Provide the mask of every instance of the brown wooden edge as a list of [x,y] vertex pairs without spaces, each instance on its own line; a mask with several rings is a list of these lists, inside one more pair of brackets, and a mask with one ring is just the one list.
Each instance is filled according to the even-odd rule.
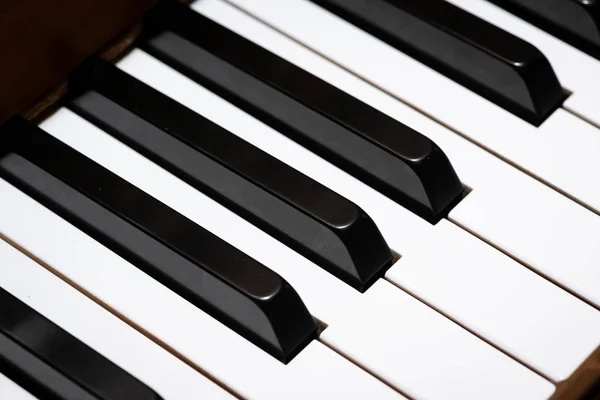
[[[27,119],[36,123],[39,123],[53,113],[59,106],[59,101],[67,92],[68,86],[66,76],[62,76],[62,81],[45,92],[25,109],[18,112]],[[139,15],[136,21],[115,39],[107,43],[98,53],[102,58],[108,61],[115,62],[128,53],[134,45],[142,30],[142,15]],[[194,0],[176,0],[185,4],[189,4]],[[92,55],[92,52],[86,56]],[[2,122],[0,115],[0,123]]]
[[158,0],[1,0],[0,5],[0,124],[14,114],[23,113],[25,109],[43,108],[48,101],[42,98],[55,98],[60,91],[60,86],[68,74],[89,56],[98,52],[140,19],[141,15],[155,4]]
[[[59,100],[67,93],[68,87],[68,82],[66,79],[41,96],[40,98],[22,112],[21,115],[35,123],[39,123],[55,111],[59,106]],[[99,53],[102,58],[108,61],[115,62],[127,53],[131,49],[140,33],[141,33],[142,22],[137,22],[124,33],[104,47]]]
[[600,400],[600,346],[581,365],[567,380],[558,383],[556,391],[551,400]]

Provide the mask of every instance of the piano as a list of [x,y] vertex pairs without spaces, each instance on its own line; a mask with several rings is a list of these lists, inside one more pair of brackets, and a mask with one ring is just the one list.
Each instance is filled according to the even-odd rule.
[[362,399],[467,400],[500,399],[600,399],[600,0],[60,0],[3,0],[0,7],[0,398],[13,400]]

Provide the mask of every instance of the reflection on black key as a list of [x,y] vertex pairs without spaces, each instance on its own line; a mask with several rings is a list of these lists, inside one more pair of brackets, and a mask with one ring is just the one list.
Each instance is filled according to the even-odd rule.
[[0,372],[25,390],[39,399],[82,400],[159,400],[160,396],[116,365],[4,290],[0,288]]
[[585,52],[600,59],[600,1],[596,0],[488,0],[534,24]]
[[279,276],[259,263],[145,193],[21,118],[13,117],[0,130],[0,176],[157,280],[282,361],[287,362],[316,335],[317,325],[292,287]]
[[[490,24],[443,0],[416,1],[412,0],[311,0],[425,64],[535,125],[541,124],[564,100],[565,95],[547,59],[532,45]],[[423,88],[431,91],[435,97],[435,88]]]
[[164,2],[149,15],[146,22],[149,29],[148,38],[141,44],[145,50],[254,116],[431,222],[438,222],[461,197],[462,186],[444,153],[429,139],[288,62],[182,5]]
[[359,207],[297,171],[109,64],[96,61],[84,67],[74,77],[76,92],[84,92],[69,102],[69,107],[114,136],[264,230],[327,269],[362,292],[383,273],[392,261],[392,254],[375,224]]

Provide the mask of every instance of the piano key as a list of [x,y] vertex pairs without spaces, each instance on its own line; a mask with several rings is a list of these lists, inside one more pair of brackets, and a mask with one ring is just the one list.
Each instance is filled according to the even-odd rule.
[[[323,396],[334,398],[353,398],[404,399],[399,394],[318,341],[313,341],[287,365],[280,362],[137,268],[0,178],[0,233],[109,308],[154,337],[198,369],[204,371],[242,398],[263,400],[287,398],[294,399],[317,398]],[[86,304],[73,296],[57,296],[52,300],[53,286],[44,286],[49,280],[34,279],[32,284],[16,277],[28,276],[29,270],[23,269],[24,276],[11,274],[12,269],[0,263],[0,278],[5,282],[26,282],[18,285],[20,298],[31,298],[36,301],[35,306],[62,325],[70,324],[69,329],[87,341],[94,339],[99,347],[101,343],[115,342],[121,333],[107,334],[101,329],[105,321],[93,325],[81,324],[81,321],[93,321],[88,310],[84,306],[79,313],[63,312],[74,304]],[[189,208],[198,213],[214,212],[191,194],[198,192],[188,188]],[[177,383],[168,371],[157,368],[161,381]],[[146,362],[143,355],[135,359],[149,370],[162,362]],[[183,386],[179,396],[172,397],[187,399],[194,390]],[[123,358],[131,346],[125,342],[117,349]],[[43,123],[47,129],[57,122],[54,117]],[[353,293],[360,294],[341,282],[338,285]],[[255,238],[246,235],[245,240],[251,247]],[[160,176],[166,172],[159,170],[158,181],[164,183]],[[112,326],[107,324],[107,331],[112,332]],[[330,279],[334,278],[317,268]]]
[[513,0],[490,0],[495,4],[534,24],[561,39],[597,58],[600,58],[600,7],[598,2],[594,0],[551,0],[535,1]]
[[[120,320],[22,253],[0,239],[0,279],[4,290],[50,320],[100,354],[124,370],[152,386],[165,400],[188,399],[192,392],[206,398],[226,400],[234,397],[228,393]],[[49,344],[48,340],[40,336],[39,341],[40,345]],[[79,264],[79,269],[85,269],[85,258],[83,263]],[[16,209],[13,203],[8,212]],[[59,356],[63,352],[57,352],[53,357]],[[14,397],[1,397],[9,400]],[[44,400],[49,397],[39,397]]]
[[22,119],[15,117],[0,127],[2,157],[0,161],[0,175],[110,248],[199,307],[208,310],[215,317],[278,359],[287,362],[316,335],[317,326],[293,288],[279,276],[202,228],[158,201]]
[[372,34],[392,46],[405,53],[530,122],[538,125],[560,105],[565,95],[550,65],[542,53],[528,43],[442,0],[419,2],[404,0],[387,1],[383,0],[311,0],[319,5]]
[[118,139],[136,149],[197,188],[319,264],[324,266],[335,275],[362,291],[382,275],[392,262],[392,254],[372,220],[357,206],[230,133],[128,75],[111,65],[102,63],[81,71],[78,85],[83,93],[70,101],[70,108],[94,123],[102,127]]
[[588,55],[553,36],[488,2],[476,0],[472,1],[451,0],[454,4],[482,18],[492,22],[498,26],[530,42],[540,49],[549,59],[563,85],[572,93],[562,106],[586,120],[600,127],[600,114],[597,105],[600,100],[600,82],[597,78],[600,73],[600,61]]
[[[47,399],[53,398],[65,400],[123,399],[157,400],[161,398],[148,387],[68,333],[4,290],[0,288],[0,371],[21,384],[37,397]],[[2,262],[11,262],[3,259]]]
[[[448,386],[466,398],[519,397],[521,392],[531,392],[544,399],[554,390],[551,384],[505,355],[438,314],[425,324],[420,324],[429,309],[415,299],[392,287],[399,299],[404,299],[412,306],[398,307],[398,303],[389,303],[376,294],[369,306],[363,308],[364,296],[300,255],[135,152],[88,122],[67,110],[62,110],[43,123],[44,129],[178,211],[288,279],[298,290],[316,317],[329,327],[340,325],[345,327],[330,339],[352,346],[351,360],[362,360],[359,364],[368,371],[386,372],[395,378],[386,382],[402,392],[428,393],[431,380],[464,382],[476,379],[482,383],[475,390],[469,385]],[[246,125],[259,136],[268,136],[269,128],[230,106],[232,110],[226,115],[237,123]],[[384,351],[403,356],[399,362],[404,368],[389,371],[382,359],[369,357],[369,352],[375,347],[380,355]],[[362,313],[378,313],[380,321],[391,318],[397,323],[363,325],[369,318]],[[419,368],[425,380],[411,379],[402,372],[412,368]],[[424,365],[418,362],[422,359],[428,359],[440,365],[432,375]],[[389,283],[379,279],[366,293],[380,293],[380,287],[390,287]],[[201,96],[202,102],[223,110],[222,102],[215,95],[209,103]],[[441,337],[462,337],[450,350]],[[403,355],[402,346],[395,341],[414,347],[415,353]],[[196,99],[199,94],[192,82],[185,92]],[[348,335],[347,330],[366,333],[360,341]],[[444,385],[440,385],[432,398],[444,398]],[[471,354],[465,366],[458,354]],[[403,210],[413,218],[429,226],[426,222],[409,211]],[[383,337],[381,331],[390,329],[389,334]],[[147,64],[148,72],[156,73],[151,66]],[[444,371],[444,378],[436,376],[439,371]],[[292,365],[306,350],[287,365]],[[403,222],[395,220],[397,229]],[[284,137],[288,142],[301,147]],[[329,339],[325,342],[332,345]]]
[[[446,312],[454,317],[459,316],[462,323],[502,347],[510,348],[513,355],[532,365],[541,366],[540,370],[556,379],[572,372],[598,345],[600,315],[590,307],[578,301],[503,255],[498,267],[486,263],[486,257],[497,257],[497,251],[487,246],[482,251],[478,239],[452,240],[452,230],[442,230],[441,222],[433,226],[280,134],[268,128],[177,72],[140,51],[134,51],[117,65],[124,70],[193,109],[203,108],[207,117],[234,133],[354,201],[370,213],[394,251],[406,257],[425,246],[427,250],[436,253],[440,251],[441,267],[454,272],[444,283],[458,297]],[[502,328],[481,317],[482,310],[488,313],[491,308],[513,319],[520,334],[516,335],[508,327]],[[482,288],[495,285],[495,281],[507,283],[500,286],[501,292],[480,290],[469,276],[469,267],[489,275],[477,279]],[[83,152],[98,152],[97,145],[91,146],[71,135],[68,143]],[[539,342],[539,347],[529,345],[540,335],[547,335],[547,330],[559,334],[552,342]],[[422,298],[437,305],[444,294],[428,289]],[[553,325],[564,318],[579,328],[567,333]],[[524,324],[519,321],[528,321],[528,314],[539,315],[542,322]],[[225,14],[232,24],[241,27],[244,19]],[[393,270],[403,271],[402,267],[393,266],[387,274],[389,279],[396,279]],[[319,312],[316,305],[310,307],[321,320],[328,321]],[[444,242],[457,243],[456,252],[444,245]],[[582,331],[598,332],[596,336],[579,336]],[[436,274],[426,274],[426,279],[436,281]],[[533,292],[543,301],[531,300]],[[274,253],[269,247],[261,253]],[[514,302],[505,301],[509,293]],[[301,53],[297,55],[303,59],[309,55]],[[577,343],[581,346],[574,350],[572,343]],[[107,148],[98,157],[103,153],[115,153]],[[428,288],[431,284],[423,282],[423,287]],[[210,8],[209,3],[200,3]],[[467,303],[460,299],[471,299]],[[69,120],[68,125],[77,123]],[[234,10],[224,5],[224,9]]]
[[463,187],[443,152],[433,143],[418,133],[378,112],[323,81],[316,78],[180,4],[165,2],[148,21],[155,31],[142,46],[146,51],[172,66],[293,139],[384,193],[429,221],[435,222],[444,216],[461,198]]
[[[485,381],[476,378],[472,381],[456,380],[448,368],[460,368],[456,364],[450,365],[439,361],[441,357],[458,360],[465,365],[494,365],[500,377],[504,376],[505,371],[513,368],[506,357],[502,363],[482,348],[488,345],[481,341],[476,344],[482,347],[475,346],[459,327],[448,320],[441,318],[437,312],[416,301],[409,295],[382,281],[377,283],[364,294],[366,298],[359,309],[354,310],[363,319],[360,325],[340,324],[331,326],[323,332],[321,339],[362,365],[372,366],[371,370],[388,382],[398,382],[408,397],[420,399],[507,398],[547,398],[554,391],[550,385],[534,385],[526,374],[511,377],[512,384],[518,388],[510,388],[505,385],[491,389]],[[414,316],[410,324],[396,314],[383,316],[373,312],[381,302],[399,310],[400,315],[410,314]],[[427,344],[441,352],[437,354],[422,350],[422,341],[417,338],[423,334],[428,335],[435,331],[441,334],[435,336],[435,343]],[[373,330],[367,326],[378,326],[377,340],[372,340]],[[407,357],[414,361],[410,364],[401,360]],[[403,331],[403,337],[397,337],[396,331]],[[381,342],[394,344],[391,346],[380,346]],[[421,385],[424,380],[429,383]],[[470,347],[470,351],[463,350]]]
[[6,399],[19,400],[36,400],[36,398],[26,391],[20,386],[15,383],[9,379],[4,375],[0,373],[0,398]]
[[[438,237],[435,252],[427,246],[416,249],[399,260],[386,276],[413,295],[426,301],[436,309],[448,315],[498,346],[556,382],[566,380],[600,345],[600,312],[563,291],[490,247],[482,241],[474,241],[471,235],[453,224],[441,220],[435,233]],[[449,268],[447,259],[459,260],[466,257],[464,263],[456,262]]]
[[[598,129],[561,109],[557,109],[540,127],[536,128],[414,60],[323,9],[305,0],[290,0],[285,3],[270,1],[266,7],[264,1],[250,0],[231,0],[230,2],[377,87],[417,109],[484,148],[502,157],[535,177],[595,210],[600,212],[600,190],[589,183],[593,178],[590,171],[600,170],[600,159],[596,156],[600,147],[600,135]],[[568,162],[556,162],[563,154],[569,154]],[[435,88],[435,96],[423,88]],[[312,21],[308,25],[302,21]]]
[[[596,307],[600,308],[600,294],[597,289],[600,282],[600,271],[596,266],[600,257],[600,250],[597,245],[597,233],[600,233],[600,219],[597,215],[556,193],[540,184],[536,184],[516,175],[510,182],[512,188],[518,196],[505,190],[489,186],[472,192],[464,200],[464,206],[455,209],[449,218],[510,254],[514,258],[583,298]],[[498,209],[505,209],[504,213],[494,213]]]
[[[523,375],[513,381],[516,389],[505,386],[493,388],[486,387],[487,383],[479,379],[458,381],[453,377],[446,364],[439,362],[439,356],[451,357],[465,364],[492,364],[491,355],[474,351],[466,352],[459,349],[467,344],[469,338],[453,324],[448,320],[441,320],[435,311],[418,302],[412,301],[410,296],[403,292],[398,296],[398,289],[389,284],[381,282],[365,293],[366,298],[361,307],[355,311],[363,317],[362,324],[358,326],[342,324],[331,326],[323,332],[321,338],[358,362],[367,365],[373,365],[377,374],[387,381],[394,381],[395,376],[402,376],[407,396],[418,399],[509,398],[527,399],[534,398],[548,398],[552,393],[552,387],[535,386]],[[410,325],[394,314],[386,318],[373,312],[378,303],[388,304],[398,309],[401,314],[414,314],[415,318]],[[435,331],[443,334],[436,337],[435,347],[441,353],[424,352],[418,337],[423,334],[423,327],[430,334]],[[379,326],[377,341],[372,340],[372,330],[366,327],[374,325]],[[405,356],[415,360],[413,364],[408,364],[402,361]],[[397,328],[405,332],[402,338],[394,335]],[[384,347],[379,345],[378,342],[389,342],[395,345]],[[411,386],[418,386],[420,391],[413,391]],[[426,385],[417,385],[424,380],[429,381]],[[507,362],[504,367],[508,370],[512,366]],[[505,372],[501,370],[495,371],[502,376]],[[485,346],[484,342],[479,342],[480,346]],[[495,364],[500,367],[496,360]]]

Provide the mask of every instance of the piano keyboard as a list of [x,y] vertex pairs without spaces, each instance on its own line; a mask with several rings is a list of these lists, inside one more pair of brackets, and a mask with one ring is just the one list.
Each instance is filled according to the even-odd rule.
[[528,1],[443,0],[197,0],[188,5],[164,1],[144,16],[144,30],[135,47],[114,65],[91,57],[69,78],[69,92],[56,111],[37,126],[16,115],[0,128],[0,398],[15,399],[472,399],[592,399],[600,395],[600,187],[593,182],[600,167],[600,75],[598,5],[577,0]]

